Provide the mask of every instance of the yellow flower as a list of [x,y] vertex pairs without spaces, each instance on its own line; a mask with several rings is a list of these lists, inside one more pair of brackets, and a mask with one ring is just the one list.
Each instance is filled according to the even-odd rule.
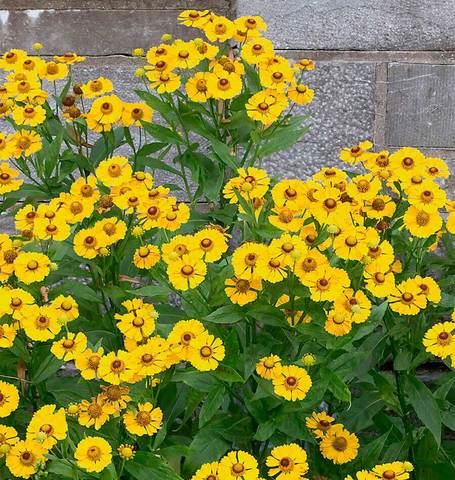
[[238,203],[237,193],[241,194],[245,199],[250,200],[256,198],[262,198],[268,191],[270,180],[265,170],[252,167],[245,168],[240,168],[237,170],[238,176],[233,178],[227,182],[223,190],[223,194],[225,198],[230,200],[230,203]]
[[307,248],[305,245],[299,252],[294,264],[294,273],[305,286],[312,281],[311,279],[315,271],[324,267],[328,267],[329,265],[328,259],[316,248]]
[[93,228],[89,229],[85,229],[81,230],[75,235],[73,240],[75,253],[80,256],[89,259],[93,259],[99,254],[99,250],[107,245],[108,245],[108,238],[104,235],[100,236],[98,231]]
[[380,220],[385,217],[392,217],[396,209],[395,203],[391,197],[387,195],[376,195],[370,199],[365,201],[362,211],[366,213],[369,218],[376,219]]
[[271,213],[268,218],[268,220],[272,225],[281,230],[291,232],[295,232],[301,229],[303,225],[305,219],[299,211],[293,211],[287,207],[274,207]]
[[229,278],[225,280],[225,292],[231,302],[242,306],[257,299],[258,293],[262,288],[262,284],[260,278],[251,278],[248,280],[241,278],[233,277],[235,278]]
[[370,200],[378,194],[382,187],[380,180],[372,174],[368,174],[364,175],[358,175],[352,178],[350,183],[347,184],[346,189],[347,194],[354,199],[358,201],[361,200],[361,201]]
[[209,10],[204,10],[200,11],[191,9],[185,10],[179,13],[178,18],[179,22],[183,25],[190,27],[198,28],[202,28],[206,23],[210,21],[212,16]]
[[101,386],[103,393],[99,395],[100,399],[104,402],[103,405],[111,412],[115,415],[119,412],[125,409],[128,403],[132,400],[129,395],[129,388],[125,386],[115,385],[110,385],[108,386]]
[[0,163],[0,196],[5,194],[19,189],[24,182],[24,179],[14,179],[20,175],[18,171],[11,168],[9,166],[7,163]]
[[441,290],[439,286],[435,280],[431,277],[425,277],[417,276],[413,279],[419,287],[422,293],[427,299],[429,301],[437,305],[441,300]]
[[236,31],[234,35],[234,39],[240,42],[244,42],[249,39],[259,37],[261,33],[267,30],[267,26],[262,17],[258,16],[243,16],[234,20],[234,24]]
[[334,464],[344,464],[356,458],[359,447],[359,443],[356,435],[344,429],[343,425],[338,424],[331,427],[320,443],[320,449],[323,456],[327,459],[332,460]]
[[184,255],[167,266],[167,273],[170,281],[175,288],[183,291],[194,288],[204,281],[207,271],[207,267],[206,265],[198,253],[192,253]]
[[127,444],[121,444],[117,449],[117,451],[120,457],[124,460],[128,461],[134,458],[135,452],[135,448],[133,445]]
[[421,238],[427,238],[434,234],[441,229],[443,222],[441,217],[438,212],[432,212],[430,213],[415,206],[411,205],[407,210],[404,216],[404,222],[405,226],[413,236]]
[[353,323],[363,323],[369,318],[372,306],[371,302],[362,290],[355,291],[352,289],[346,289],[340,296],[335,299],[334,304],[335,310],[347,313]]
[[203,334],[199,335],[193,340],[191,353],[189,357],[189,360],[194,367],[200,371],[204,371],[215,370],[220,362],[225,358],[225,349],[220,338],[215,337],[206,332]]
[[332,187],[328,187],[314,192],[315,202],[310,203],[309,206],[311,212],[316,219],[321,223],[328,224],[340,222],[343,218],[347,217],[349,210],[349,203],[341,201],[341,192],[336,188]]
[[231,451],[224,456],[219,462],[218,471],[219,478],[225,480],[257,480],[259,473],[257,461],[253,456],[246,452],[242,451]]
[[150,87],[156,90],[159,94],[166,93],[172,93],[180,87],[181,81],[181,77],[171,71],[167,72],[153,71],[147,74],[147,78],[149,79],[150,83]]
[[23,283],[28,284],[41,281],[49,275],[50,271],[50,260],[45,254],[34,252],[26,252],[18,256],[14,261],[14,267],[17,278]]
[[309,71],[314,70],[315,66],[315,64],[313,60],[303,58],[296,62],[294,66],[299,70],[305,70]]
[[126,429],[130,434],[140,436],[146,435],[150,436],[156,433],[161,427],[163,416],[162,410],[158,407],[154,407],[150,402],[146,402],[137,404],[137,411],[129,410],[123,416],[123,421]]
[[56,312],[51,306],[43,306],[31,305],[25,307],[21,319],[21,325],[28,337],[35,341],[46,341],[54,338],[61,331],[62,325]]
[[87,83],[80,86],[82,91],[82,95],[86,98],[92,98],[100,96],[110,92],[113,90],[113,86],[112,81],[103,77],[96,78],[98,79],[88,81]]
[[215,42],[224,42],[230,39],[234,36],[235,30],[235,26],[233,22],[226,18],[222,16],[212,15],[211,20],[202,26],[205,34],[210,41]]
[[134,253],[133,262],[136,267],[142,269],[150,269],[160,261],[160,253],[158,247],[154,245],[146,245],[137,248]]
[[275,393],[279,396],[284,398],[289,401],[294,401],[301,400],[305,398],[312,385],[312,382],[310,377],[305,369],[294,365],[283,366],[280,373],[272,379]]
[[351,331],[352,327],[352,321],[349,313],[343,310],[338,310],[334,309],[329,312],[324,328],[327,332],[335,336],[342,336],[347,334]]
[[455,356],[455,322],[441,322],[443,323],[438,323],[426,331],[423,341],[423,344],[428,352],[443,359],[447,358],[449,356]]
[[359,143],[359,144],[349,148],[349,147],[344,148],[340,153],[340,159],[348,163],[352,164],[356,164],[360,162],[367,162],[377,154],[375,154],[367,151],[373,147],[373,143],[367,140]]
[[146,122],[151,123],[153,116],[153,109],[149,106],[145,104],[141,103],[123,103],[124,107],[121,119],[121,122],[124,126],[129,127],[131,126],[142,127],[142,122]]
[[175,55],[175,67],[185,69],[190,69],[195,67],[201,62],[203,58],[193,41],[186,42],[182,40],[176,40],[171,46],[174,51]]
[[266,357],[261,358],[256,365],[256,371],[258,375],[265,379],[270,380],[280,375],[282,369],[281,358],[277,355],[271,354]]
[[103,438],[89,436],[80,441],[77,446],[74,455],[78,466],[88,472],[94,472],[99,473],[111,463],[112,459],[112,449],[108,442]]
[[33,230],[35,237],[41,240],[47,240],[62,241],[66,239],[70,236],[71,232],[70,226],[66,222],[61,216],[54,218],[50,220],[46,218],[42,218],[38,217],[35,221]]
[[333,247],[337,255],[341,258],[347,260],[360,260],[368,254],[368,245],[377,245],[379,242],[379,236],[376,230],[372,228],[358,227],[351,227],[344,230],[338,235],[335,238],[333,242]]
[[273,93],[271,89],[266,89],[251,96],[246,104],[246,112],[249,117],[253,119],[261,122],[267,126],[277,120],[280,115],[287,107],[288,103],[285,95],[279,92]]
[[118,385],[122,382],[129,382],[130,379],[133,373],[133,367],[129,362],[129,354],[119,349],[117,353],[111,352],[101,358],[98,368],[98,376],[107,382],[113,385]]
[[191,319],[189,320],[182,320],[176,323],[173,328],[168,337],[169,347],[173,354],[175,354],[181,361],[188,361],[192,353],[194,340],[199,336],[205,333],[205,330],[203,324],[197,320]]
[[123,102],[115,95],[110,95],[102,97],[96,99],[93,103],[87,117],[103,125],[111,125],[118,121],[121,117],[123,112]]
[[105,405],[102,396],[99,395],[90,401],[84,400],[79,404],[78,415],[78,421],[80,425],[87,427],[94,427],[97,431],[109,420],[109,414],[113,413],[113,409],[109,405]]
[[51,61],[44,65],[39,73],[40,78],[52,82],[63,79],[68,75],[68,66],[63,63],[58,63]]
[[274,56],[274,51],[273,44],[270,40],[263,38],[254,38],[249,41],[243,45],[241,52],[241,56],[247,63],[256,65],[265,61],[269,59]]
[[95,172],[98,179],[105,185],[111,187],[120,185],[130,180],[132,173],[132,168],[126,157],[119,156],[115,156],[105,160],[101,161]]
[[66,438],[68,428],[66,420],[65,411],[63,408],[56,410],[56,405],[45,405],[35,412],[27,428],[27,440],[34,440],[39,442],[48,450],[52,448],[58,441]]
[[189,98],[193,101],[198,102],[206,102],[210,97],[211,99],[211,94],[208,89],[207,82],[208,78],[212,75],[208,72],[197,72],[194,76],[190,77],[187,82],[185,87]]
[[28,292],[19,288],[13,289],[6,289],[0,288],[0,314],[6,313],[12,315],[13,319],[17,320],[21,320],[28,306],[35,304],[34,297]]
[[36,126],[44,122],[46,117],[46,112],[44,108],[38,105],[35,106],[30,104],[26,104],[26,105],[19,107],[14,108],[12,115],[15,122],[18,125]]
[[102,357],[104,353],[104,349],[100,346],[97,351],[94,351],[89,348],[80,353],[76,354],[75,359],[75,365],[78,370],[80,370],[81,377],[87,380],[91,380],[97,377],[97,373],[99,364]]
[[22,154],[27,157],[41,150],[42,146],[41,138],[37,132],[24,130],[19,130],[9,137],[9,142],[11,147],[11,151],[15,158],[19,158]]
[[12,412],[16,410],[19,404],[19,393],[17,388],[13,385],[9,383],[0,380],[0,418],[8,417]]
[[306,417],[306,425],[308,429],[310,429],[315,436],[320,439],[324,438],[324,437],[330,429],[335,419],[331,416],[323,412],[313,412],[310,417]]
[[72,332],[68,332],[67,335],[58,341],[54,342],[51,348],[51,352],[59,359],[66,361],[74,360],[78,354],[82,353],[87,347],[87,338],[84,333],[80,332],[76,334]]
[[47,459],[44,455],[48,453],[41,443],[33,440],[21,440],[11,447],[6,456],[6,465],[13,476],[27,479],[37,472],[39,465],[47,461]]
[[67,52],[63,55],[56,55],[55,54],[54,59],[65,64],[69,64],[70,65],[76,63],[85,61],[85,57],[79,55],[74,52]]
[[[254,278],[259,279],[259,258],[268,256],[268,247],[265,245],[252,242],[246,242],[235,250],[232,256],[232,264],[235,274],[238,279],[252,280]],[[240,286],[242,290],[248,286],[244,284]],[[250,288],[251,284],[247,287]]]
[[333,301],[342,293],[344,289],[349,288],[350,284],[350,280],[348,275],[345,270],[329,266],[321,266],[307,276],[303,282],[310,290],[310,295],[313,300],[319,302],[328,300]]
[[278,255],[278,257],[273,249],[268,248],[267,252],[259,257],[257,264],[257,273],[262,279],[272,283],[276,283],[281,281],[288,276],[287,267],[287,263],[285,259]]
[[261,64],[259,70],[259,74],[260,82],[263,87],[266,87],[283,92],[287,89],[289,84],[294,82],[294,74],[287,59],[275,62],[270,60]]
[[389,271],[389,264],[385,264],[379,260],[377,260],[365,266],[364,276],[366,283],[365,288],[376,297],[380,298],[385,297],[395,288],[395,279],[393,273]]
[[218,472],[219,462],[213,462],[211,463],[207,463],[202,465],[195,473],[191,478],[191,480],[219,480]]
[[406,480],[410,478],[409,474],[404,463],[396,461],[398,462],[387,463],[380,465],[376,465],[372,470],[373,475],[372,480],[379,479],[383,480],[384,479],[402,480]]
[[[275,304],[276,307],[279,307],[285,304],[287,308],[284,308],[284,312],[288,323],[290,326],[294,327],[299,324],[302,319],[303,315],[303,310],[298,310],[292,309],[293,307],[291,300],[288,294],[282,294],[277,300]],[[301,297],[295,296],[294,299],[294,303]],[[307,320],[307,316],[302,320],[306,323],[310,323],[304,321]]]
[[11,49],[3,54],[0,60],[0,68],[6,71],[13,70],[27,57],[27,53],[23,50],[15,49]]
[[169,201],[167,210],[159,220],[159,226],[164,229],[171,231],[176,231],[184,224],[189,221],[190,215],[190,209],[186,203],[182,202],[175,204],[175,198],[170,198]]
[[167,369],[168,343],[159,337],[152,337],[147,342],[147,343],[136,348],[130,353],[130,359],[135,366],[134,369],[135,373],[140,376],[153,376]]
[[[1,132],[0,133],[0,160],[8,160],[13,154],[10,139],[7,139],[6,134]],[[1,115],[1,111],[2,107],[0,102],[0,117]]]
[[93,203],[99,199],[100,195],[96,185],[96,179],[94,175],[90,175],[85,178],[81,177],[79,178],[71,184],[70,191],[71,194],[77,196],[82,197],[85,201],[89,201]]
[[297,84],[297,85],[290,87],[287,92],[288,97],[294,102],[299,105],[307,104],[312,102],[314,95],[314,90],[303,84]]
[[0,423],[0,459],[6,455],[13,445],[15,445],[19,440],[18,434],[15,428],[9,426],[1,425]]
[[421,151],[416,148],[404,147],[390,155],[390,167],[399,180],[405,180],[417,175],[421,175],[424,171],[425,163],[425,157]]
[[402,315],[415,315],[420,312],[420,310],[425,308],[427,304],[427,299],[415,279],[408,279],[397,285],[388,295],[389,305],[392,310]]
[[194,235],[194,239],[197,243],[197,250],[199,250],[205,262],[217,262],[227,250],[228,246],[227,240],[225,234],[215,228],[208,227],[201,230]]
[[0,348],[8,348],[12,347],[13,344],[16,337],[17,331],[15,327],[6,323],[2,323],[4,324],[0,324]]
[[267,467],[269,467],[268,474],[274,477],[278,480],[302,479],[308,471],[309,467],[307,461],[307,455],[305,449],[294,443],[278,446],[272,449],[271,454],[267,457],[266,462]]
[[433,179],[438,178],[442,178],[446,179],[450,177],[450,172],[448,166],[446,162],[439,158],[427,157],[425,160],[425,166],[424,175],[429,177]]
[[152,303],[144,305],[145,306],[124,314],[115,314],[114,318],[117,320],[117,328],[128,338],[132,338],[139,341],[144,338],[149,337],[155,329],[155,320],[159,317]]
[[207,87],[210,96],[216,99],[221,99],[225,100],[230,99],[240,94],[242,89],[242,80],[240,75],[233,72],[231,73],[223,71],[223,72],[214,73],[207,76]]
[[431,213],[435,212],[444,206],[447,200],[445,192],[436,184],[430,180],[426,180],[419,184],[408,188],[407,191],[409,203],[419,209]]
[[52,301],[51,306],[56,312],[60,321],[68,322],[78,318],[79,314],[78,305],[72,296],[59,295]]

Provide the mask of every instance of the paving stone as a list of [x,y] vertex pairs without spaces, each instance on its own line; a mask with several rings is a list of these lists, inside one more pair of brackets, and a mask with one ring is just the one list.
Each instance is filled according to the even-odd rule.
[[163,33],[169,33],[178,38],[190,38],[202,34],[197,30],[177,24],[178,10],[52,10],[0,10],[0,53],[12,48],[21,48],[29,51],[33,43],[39,41],[45,46],[42,51],[43,55],[75,51],[80,54],[91,55],[130,54],[133,48],[140,47],[147,49],[153,45],[159,43]]
[[309,121],[311,126],[309,132],[291,149],[277,154],[265,160],[263,164],[269,173],[281,178],[285,177],[306,178],[325,166],[341,166],[342,162],[338,159],[339,151],[345,146],[353,145],[364,139],[373,139],[375,80],[375,65],[366,63],[317,63],[317,68],[307,74],[305,82],[315,90],[314,101],[308,106],[299,108],[296,113],[308,113],[312,116]]
[[239,15],[261,14],[269,25],[268,35],[279,48],[296,49],[344,50],[453,50],[455,46],[455,12],[453,0],[274,0],[237,0],[237,10]]
[[388,72],[387,106],[386,119],[386,144],[399,146],[408,145],[428,147],[455,147],[455,98],[453,94],[455,86],[455,66],[447,65],[421,65],[396,63],[389,65]]

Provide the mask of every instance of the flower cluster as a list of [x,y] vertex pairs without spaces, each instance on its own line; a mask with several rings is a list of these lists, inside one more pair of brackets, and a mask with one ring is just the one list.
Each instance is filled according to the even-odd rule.
[[[439,470],[455,475],[443,429],[453,427],[453,369],[455,362],[454,264],[455,203],[443,188],[450,173],[447,163],[408,146],[393,152],[375,150],[368,140],[340,151],[346,170],[331,164],[305,179],[270,177],[262,165],[265,158],[296,143],[305,132],[302,114],[315,92],[302,82],[315,63],[306,59],[293,61],[276,54],[261,16],[244,16],[232,21],[209,11],[186,10],[179,15],[179,22],[200,32],[202,38],[183,40],[164,35],[159,45],[132,51],[139,102],[125,102],[113,82],[104,76],[81,80],[77,65],[86,59],[74,52],[45,59],[14,48],[0,57],[5,82],[0,87],[0,119],[6,126],[0,133],[0,212],[12,222],[0,237],[0,478],[52,478],[242,480],[328,478],[340,480],[403,480],[426,475],[430,459],[420,457],[430,444]],[[433,355],[439,358],[443,376],[438,386],[424,384],[417,373]]]

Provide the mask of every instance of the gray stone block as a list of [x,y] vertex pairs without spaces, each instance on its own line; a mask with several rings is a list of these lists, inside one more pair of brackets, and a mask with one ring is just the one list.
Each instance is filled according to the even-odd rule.
[[11,10],[21,10],[46,9],[57,9],[61,10],[76,9],[129,10],[137,9],[146,10],[156,10],[161,9],[165,10],[188,9],[210,9],[216,12],[230,8],[232,2],[228,0],[130,0],[47,0],[44,2],[41,0],[0,0],[0,9]]
[[237,0],[238,15],[259,14],[264,17],[269,26],[268,36],[275,42],[278,48],[286,49],[379,50],[453,50],[455,43],[455,12],[453,0],[265,0]]
[[190,38],[201,35],[200,31],[177,24],[178,10],[52,10],[0,10],[0,53],[12,48],[21,48],[29,51],[33,43],[38,41],[45,45],[41,53],[45,55],[73,51],[83,55],[97,55],[104,56],[114,54],[130,54],[133,48],[140,47],[147,49],[152,46],[159,43],[163,33],[169,33],[176,37],[183,38]]
[[311,117],[308,122],[311,126],[309,132],[290,150],[276,154],[266,159],[263,164],[269,173],[280,178],[306,178],[323,167],[344,165],[339,159],[339,152],[343,147],[353,145],[364,139],[373,139],[374,104],[375,88],[375,65],[366,63],[317,63],[316,69],[306,74],[305,81],[310,87],[315,89],[314,101],[308,106],[300,107],[295,113],[309,113]]
[[427,147],[455,147],[455,98],[453,94],[455,86],[455,66],[449,65],[422,65],[397,63],[389,65],[388,71],[387,108],[385,126],[386,124],[386,144],[397,146],[409,145]]

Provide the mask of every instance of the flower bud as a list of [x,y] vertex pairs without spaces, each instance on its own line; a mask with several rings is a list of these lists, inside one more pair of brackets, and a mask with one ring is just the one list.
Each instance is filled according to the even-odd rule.
[[39,42],[35,42],[32,46],[32,48],[36,51],[40,51],[43,47],[43,45]]
[[50,270],[53,271],[57,271],[58,269],[59,268],[57,263],[53,262],[51,262],[50,265]]
[[140,57],[144,55],[144,49],[142,48],[136,48],[132,50],[132,55],[135,57]]
[[170,42],[172,39],[172,35],[170,34],[163,34],[161,38],[161,41],[164,42]]
[[136,70],[134,74],[137,78],[143,77],[145,74],[145,72],[143,68],[140,68],[136,69]]
[[302,357],[302,361],[305,366],[311,366],[315,364],[316,362],[316,358],[313,354],[309,353],[307,353]]

